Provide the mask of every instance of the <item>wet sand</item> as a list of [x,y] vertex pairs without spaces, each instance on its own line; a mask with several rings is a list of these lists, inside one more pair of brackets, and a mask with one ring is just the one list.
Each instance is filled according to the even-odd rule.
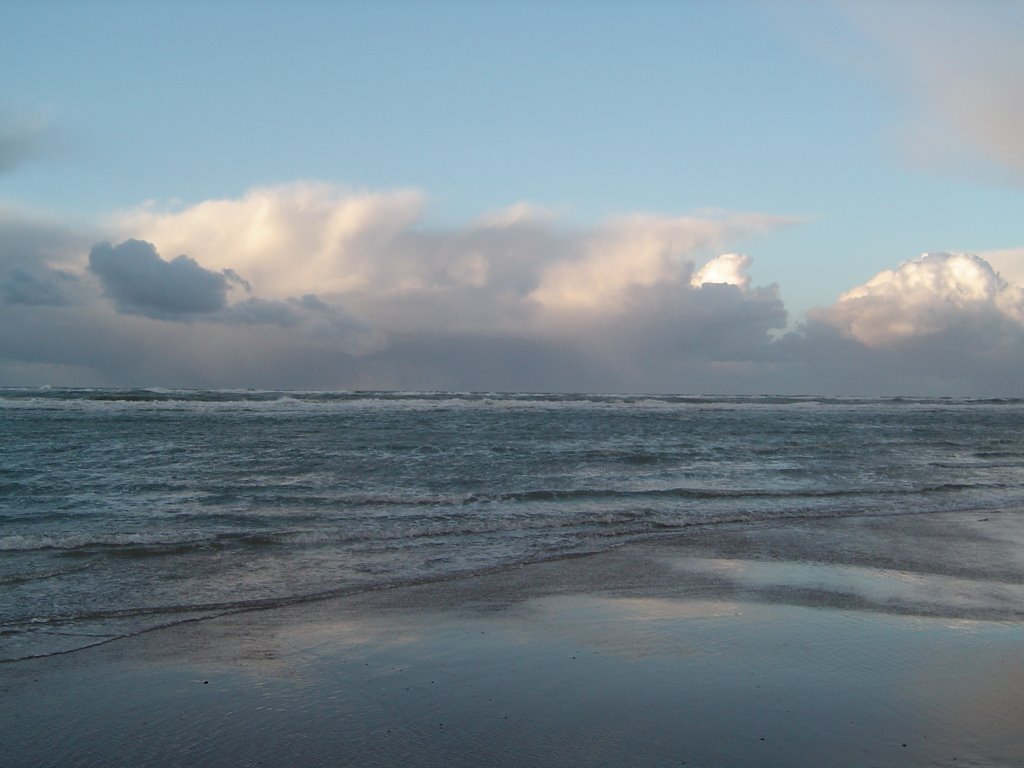
[[682,536],[636,543],[602,554],[558,560],[444,582],[402,587],[185,624],[62,656],[0,665],[0,764],[7,766],[291,766],[598,766],[1010,766],[1024,764],[1024,513],[1007,512],[795,522],[769,526],[695,529]]

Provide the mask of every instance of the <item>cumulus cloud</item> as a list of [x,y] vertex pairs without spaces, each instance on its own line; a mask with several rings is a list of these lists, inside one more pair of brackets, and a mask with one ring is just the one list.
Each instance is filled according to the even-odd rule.
[[[347,306],[399,332],[419,328],[483,331],[550,328],[555,314],[606,314],[626,311],[644,288],[688,283],[698,260],[707,260],[727,244],[792,222],[788,218],[758,214],[727,214],[715,216],[627,216],[581,232],[562,228],[552,213],[524,204],[483,216],[463,227],[439,231],[421,225],[422,196],[410,191],[375,194],[349,191],[321,184],[305,183],[254,190],[238,200],[211,201],[176,211],[143,210],[122,214],[114,223],[123,234],[155,243],[163,251],[187,253],[216,269],[232,268],[250,282],[254,296],[279,299],[308,294],[340,298]],[[747,265],[736,264],[734,280]]]
[[[139,385],[711,392],[1020,394],[1024,373],[1024,298],[1020,287],[981,256],[958,253],[930,253],[877,275],[783,334],[789,320],[780,287],[755,285],[750,275],[753,258],[734,249],[789,219],[741,212],[680,216],[629,215],[586,229],[564,226],[554,214],[522,205],[477,218],[460,227],[429,227],[422,222],[420,196],[406,192],[373,194],[302,184],[257,190],[236,200],[213,202],[225,221],[220,229],[206,202],[173,212],[149,208],[117,217],[101,244],[46,221],[0,211],[0,382]],[[1004,252],[1004,263],[1016,262],[1020,254]],[[159,253],[187,254],[165,261]]]
[[105,242],[94,246],[89,254],[89,268],[101,281],[106,294],[122,312],[145,315],[156,318],[171,318],[215,312],[226,307],[226,296],[231,280],[239,280],[231,270],[215,272],[203,268],[192,258],[181,254],[170,261],[163,261],[152,244],[138,240],[128,240],[115,246]]
[[[276,335],[316,346],[335,359],[359,359],[344,380],[326,384],[352,386],[356,367],[364,383],[397,387],[495,385],[496,358],[516,360],[514,381],[527,388],[562,388],[575,378],[577,388],[685,388],[681,377],[710,362],[769,358],[770,332],[786,325],[786,312],[777,288],[753,288],[748,274],[751,258],[723,251],[730,245],[793,222],[785,217],[745,213],[716,213],[682,216],[630,215],[585,230],[563,226],[554,212],[523,204],[486,214],[458,228],[435,228],[422,223],[422,195],[407,190],[379,193],[353,191],[314,182],[255,189],[240,198],[205,202],[171,211],[151,206],[117,215],[109,225],[126,242],[94,248],[86,269],[120,313],[218,328],[203,341],[228,333]],[[167,262],[159,253],[188,254]],[[562,371],[557,362],[576,361]]]
[[[162,260],[151,242],[128,240],[116,246],[106,243],[95,245],[88,254],[88,271],[98,278],[104,294],[121,314],[144,316],[155,320],[205,324],[205,332],[223,337],[228,327],[249,328],[260,334],[276,334],[280,345],[289,337],[296,346],[310,345],[320,348],[324,354],[364,354],[379,348],[384,337],[368,324],[354,317],[340,306],[329,304],[312,294],[284,299],[264,298],[250,295],[234,301],[229,301],[229,288],[239,286],[248,294],[252,287],[229,267],[217,272],[206,269],[189,256],[181,255],[169,261]],[[265,343],[273,347],[272,336],[266,336]],[[252,334],[240,329],[237,334]]]
[[980,255],[960,253],[930,253],[883,272],[840,296],[833,305],[812,310],[802,324],[773,343],[774,358],[759,374],[783,390],[852,394],[1024,396],[1024,296],[1020,287],[1007,282]]
[[837,329],[844,335],[870,347],[888,346],[913,338],[933,335],[962,328],[967,325],[986,327],[991,335],[1002,327],[1019,328],[1024,324],[1024,291],[1007,283],[984,259],[972,254],[931,253],[905,263],[896,269],[881,272],[865,284],[843,294],[832,307],[816,312],[812,317]]
[[979,253],[979,256],[989,263],[999,274],[1005,280],[1011,284],[1024,287],[1024,248],[1009,248]]
[[119,231],[155,244],[162,253],[185,253],[216,270],[233,269],[249,282],[254,293],[263,297],[283,299],[312,292],[322,294],[418,287],[424,278],[409,265],[379,258],[381,252],[419,218],[422,202],[420,193],[402,190],[386,193],[353,192],[318,183],[298,183],[279,187],[257,188],[238,199],[209,200],[177,211],[162,211],[151,207],[120,214],[111,224]]
[[634,216],[617,221],[597,232],[581,243],[580,252],[572,257],[557,260],[543,269],[538,286],[531,294],[531,298],[548,309],[576,311],[596,311],[622,310],[635,290],[670,283],[688,283],[694,267],[694,255],[722,247],[726,242],[786,223],[785,219],[753,215],[738,214],[720,218]]

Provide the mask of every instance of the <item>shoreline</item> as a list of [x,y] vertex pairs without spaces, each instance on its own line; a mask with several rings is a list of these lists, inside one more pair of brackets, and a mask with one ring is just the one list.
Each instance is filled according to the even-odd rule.
[[[848,531],[853,528],[917,528],[926,530],[952,522],[965,532],[975,523],[990,523],[993,517],[1018,516],[1024,522],[1024,509],[974,511],[882,513],[867,512],[843,516],[801,516],[774,518],[757,521],[715,521],[689,524],[678,530],[635,535],[606,549],[552,554],[537,559],[448,574],[438,577],[423,577],[373,585],[354,585],[308,594],[257,599],[215,606],[175,606],[152,613],[187,615],[181,619],[153,625],[122,634],[113,634],[90,644],[15,657],[0,658],[0,666],[70,654],[173,628],[181,624],[201,623],[237,614],[256,613],[337,600],[354,599],[360,595],[436,585],[440,586],[461,581],[496,576],[523,568],[580,559],[604,556],[623,548],[650,549],[660,547],[718,559],[729,556],[776,560],[821,562],[833,565],[903,568],[923,565],[905,551],[885,556],[876,550],[875,557],[850,557],[851,553],[835,549],[836,541],[823,537],[817,543],[826,549],[813,549],[804,541],[793,541],[794,532]],[[958,568],[945,567],[939,558],[926,559],[923,564],[930,575],[961,576],[965,569],[976,578],[978,566],[991,559],[991,552],[984,557],[961,561]],[[1006,565],[995,577],[1024,582],[1024,558],[1008,558],[1004,550],[1001,561]],[[1024,551],[1024,527],[1023,523],[1015,528],[1010,541],[1019,541]],[[779,542],[783,544],[781,551],[769,545]],[[1019,613],[1011,611],[1007,618],[1016,619]],[[940,611],[922,615],[945,615]],[[903,538],[912,532],[902,531]]]
[[1024,701],[1024,513],[1011,511],[821,520],[649,539],[595,554],[555,559],[444,581],[399,586],[191,621],[79,650],[0,666],[0,707],[12,733],[2,763],[13,766],[129,764],[206,765],[553,765],[1008,765],[1024,751],[1020,716]]

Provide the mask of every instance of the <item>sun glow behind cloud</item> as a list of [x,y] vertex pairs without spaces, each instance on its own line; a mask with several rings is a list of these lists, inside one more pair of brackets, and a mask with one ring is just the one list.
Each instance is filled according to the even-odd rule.
[[721,284],[738,286],[742,291],[750,288],[750,278],[748,272],[753,260],[745,254],[730,253],[721,255],[710,261],[694,274],[690,282],[693,287],[700,287],[707,284]]

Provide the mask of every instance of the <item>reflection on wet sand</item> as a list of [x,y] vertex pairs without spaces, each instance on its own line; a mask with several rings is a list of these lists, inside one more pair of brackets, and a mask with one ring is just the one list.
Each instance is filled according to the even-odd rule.
[[890,567],[886,548],[915,546],[922,523],[896,521],[887,532],[858,523],[755,532],[676,542],[654,541],[590,557],[555,561],[448,582],[410,586],[185,625],[62,657],[25,662],[0,669],[0,688],[9,765],[101,764],[114,754],[125,764],[174,765],[644,766],[1011,765],[1024,753],[1024,623],[1017,614],[1022,580],[993,578],[1014,568],[997,554],[968,568],[957,564],[957,536],[942,539],[950,554],[939,561],[908,560],[905,569]]

